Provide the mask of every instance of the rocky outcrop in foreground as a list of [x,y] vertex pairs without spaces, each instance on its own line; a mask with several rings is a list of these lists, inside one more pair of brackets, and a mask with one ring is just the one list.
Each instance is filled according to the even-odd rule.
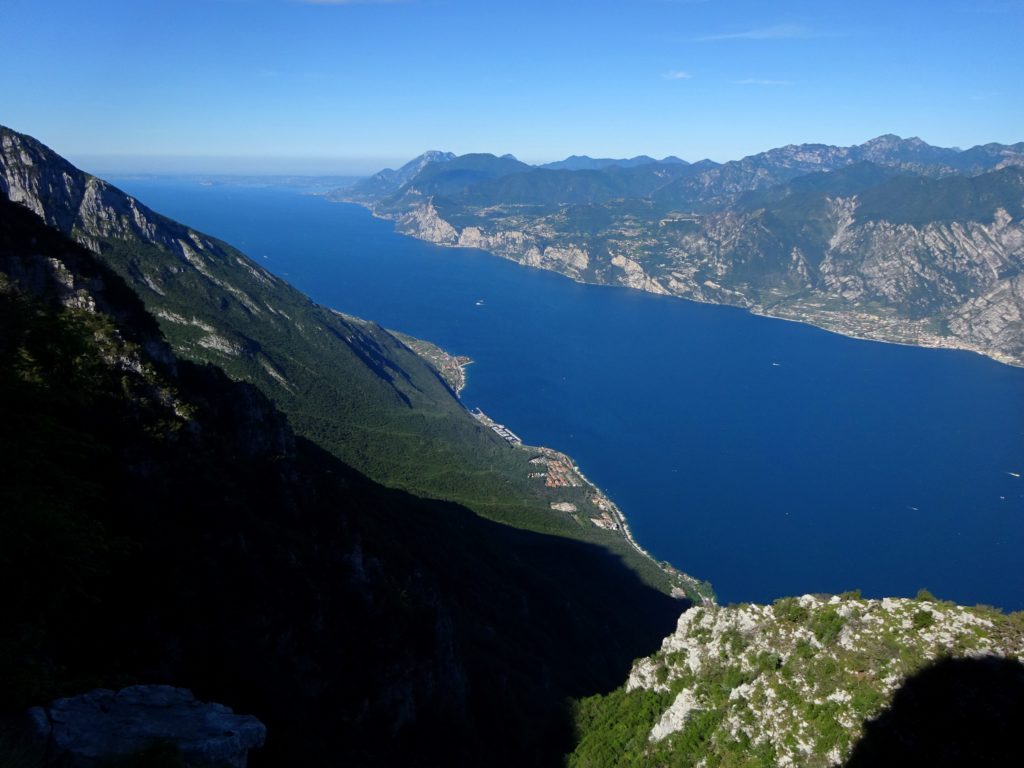
[[176,747],[185,766],[216,766],[226,768],[245,768],[249,750],[263,746],[266,734],[265,726],[255,717],[235,714],[232,709],[220,704],[198,702],[190,690],[163,685],[137,685],[117,691],[98,689],[76,697],[59,699],[44,707],[33,708],[29,714],[36,734],[48,740],[57,753],[68,756],[73,766],[88,768],[110,759],[140,754],[155,747]]
[[[966,608],[931,598],[867,600],[853,594],[842,596],[806,596],[776,601],[773,605],[707,606],[693,608],[680,617],[676,631],[665,639],[659,652],[636,662],[625,686],[611,695],[584,700],[580,708],[581,739],[570,765],[578,766],[616,765],[789,766],[837,766],[848,760],[870,724],[889,709],[897,693],[916,677],[947,664],[960,664],[954,675],[961,690],[969,690],[977,668],[998,663],[1003,681],[1024,691],[1024,614],[1005,615],[991,608]],[[993,708],[998,696],[976,696],[967,709]],[[943,704],[937,714],[948,715],[951,707]],[[608,728],[618,730],[613,739],[608,738]],[[963,693],[958,697],[969,703],[972,697]]]

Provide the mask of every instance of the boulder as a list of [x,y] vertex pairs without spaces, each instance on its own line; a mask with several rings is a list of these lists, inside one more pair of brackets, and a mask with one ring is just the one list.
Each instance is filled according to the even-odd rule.
[[35,733],[47,740],[55,751],[70,756],[72,766],[90,768],[103,760],[136,754],[156,745],[171,745],[177,748],[186,766],[214,766],[226,768],[246,768],[248,750],[264,745],[266,728],[256,717],[235,714],[232,709],[221,704],[199,702],[190,690],[163,685],[138,685],[119,690],[97,689],[76,697],[59,699],[44,707],[35,707],[28,712]]

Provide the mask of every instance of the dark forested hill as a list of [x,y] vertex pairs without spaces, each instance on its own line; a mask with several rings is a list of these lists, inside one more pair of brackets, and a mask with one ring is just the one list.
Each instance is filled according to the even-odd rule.
[[[137,682],[169,682],[259,716],[269,727],[267,746],[253,756],[252,765],[555,765],[571,739],[565,697],[612,687],[636,655],[652,651],[681,606],[648,586],[603,547],[499,525],[451,503],[428,501],[374,483],[289,427],[288,419],[255,385],[234,380],[213,364],[184,361],[166,343],[157,322],[126,281],[88,250],[52,229],[20,204],[0,199],[0,462],[3,472],[0,511],[0,717],[57,696]],[[137,266],[152,278],[162,271],[140,256]]]
[[[216,364],[232,378],[253,384],[287,416],[294,430],[374,480],[418,495],[457,502],[490,519],[533,530],[598,543],[625,559],[647,582],[667,591],[670,584],[664,572],[617,533],[594,526],[586,519],[550,509],[550,503],[564,499],[528,475],[534,470],[529,452],[515,449],[471,416],[434,368],[393,335],[375,324],[321,307],[229,245],[158,214],[106,182],[81,171],[32,138],[0,127],[0,193],[34,211],[49,225],[90,249],[138,294],[178,356],[198,362]],[[451,164],[455,170],[494,173],[527,167],[511,158],[474,156]],[[441,167],[443,155],[429,155]]]

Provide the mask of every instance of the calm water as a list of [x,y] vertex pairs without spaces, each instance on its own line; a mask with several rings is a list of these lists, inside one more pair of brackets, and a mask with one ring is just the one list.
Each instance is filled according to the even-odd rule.
[[623,289],[579,285],[552,273],[528,269],[477,251],[438,248],[394,233],[390,223],[372,218],[364,209],[280,190],[208,187],[165,180],[114,180],[155,209],[230,242],[322,303],[431,340],[474,359],[463,401],[508,424],[528,442],[565,450],[625,511],[642,546],[714,585],[722,601],[766,601],[782,595],[861,588],[867,596],[914,594],[920,586],[957,601],[1024,609],[1024,480],[1009,473],[1024,472],[1024,372],[970,353],[926,350],[853,340],[805,326]]

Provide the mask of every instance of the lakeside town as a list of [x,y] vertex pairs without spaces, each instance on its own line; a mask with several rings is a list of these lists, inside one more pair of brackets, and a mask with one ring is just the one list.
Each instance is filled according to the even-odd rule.
[[603,529],[622,532],[636,547],[640,549],[631,539],[624,517],[612,501],[587,479],[569,456],[553,449],[541,446],[526,446],[521,438],[504,425],[494,421],[478,408],[471,412],[474,417],[514,447],[534,454],[528,461],[535,468],[527,476],[541,482],[548,488],[583,488],[587,490],[586,499],[594,509],[582,509],[578,501],[554,501],[550,503],[550,509],[569,514],[581,522],[585,519],[595,526]]
[[572,458],[563,453],[544,446],[530,446],[523,443],[522,439],[505,425],[495,421],[478,408],[470,412],[477,420],[508,442],[511,447],[533,454],[528,462],[535,468],[527,476],[550,488],[580,488],[584,494],[584,499],[551,501],[549,505],[552,511],[568,514],[581,524],[590,524],[598,528],[618,533],[637,551],[658,563],[673,581],[672,595],[680,598],[698,593],[705,604],[714,604],[709,587],[665,562],[660,562],[638,544],[631,531],[625,516],[613,501],[583,474]]

